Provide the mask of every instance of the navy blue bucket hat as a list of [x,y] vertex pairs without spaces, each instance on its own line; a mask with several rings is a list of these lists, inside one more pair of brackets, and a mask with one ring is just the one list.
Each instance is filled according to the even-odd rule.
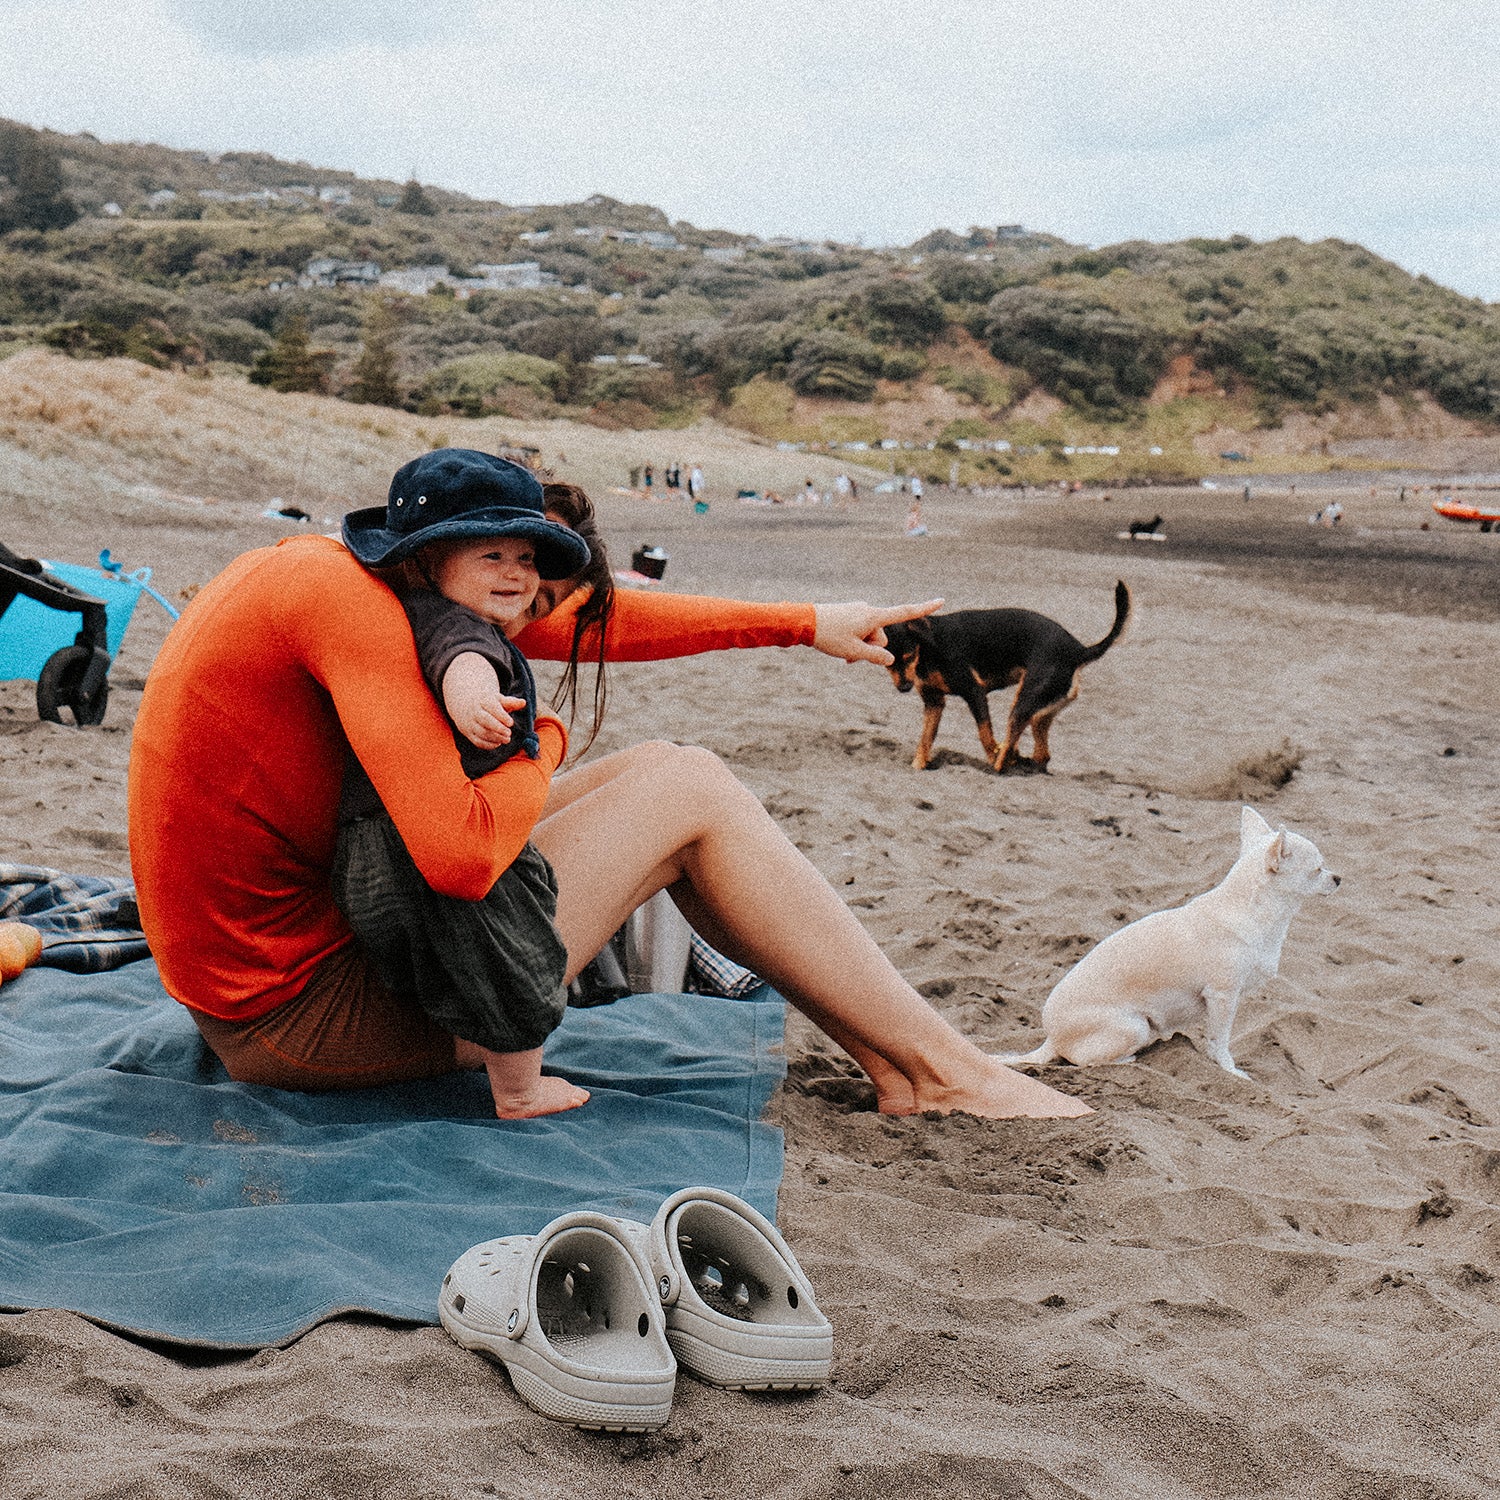
[[345,544],[359,561],[369,567],[389,566],[405,560],[430,543],[446,539],[521,538],[534,542],[537,570],[543,579],[569,578],[586,568],[591,555],[586,541],[568,527],[546,519],[542,485],[530,471],[510,460],[473,450],[446,448],[435,450],[403,465],[393,477],[386,506],[353,511],[343,518],[342,533]]

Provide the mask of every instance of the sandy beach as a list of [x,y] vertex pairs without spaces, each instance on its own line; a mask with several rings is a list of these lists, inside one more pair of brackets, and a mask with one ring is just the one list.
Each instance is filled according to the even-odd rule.
[[[1500,1347],[1500,928],[1493,874],[1500,826],[1500,537],[1439,529],[1423,495],[1402,500],[1384,475],[1347,485],[1337,534],[1305,524],[1324,497],[1308,486],[1081,496],[929,493],[926,539],[902,539],[903,498],[868,493],[854,510],[747,507],[731,498],[742,481],[793,488],[838,466],[711,432],[632,434],[546,430],[530,434],[549,463],[596,494],[619,563],[642,541],[667,547],[671,589],[754,598],[948,599],[948,606],[1026,605],[1093,641],[1109,626],[1115,578],[1131,584],[1136,612],[1126,639],[1084,675],[1081,698],[1057,723],[1051,776],[998,778],[984,765],[967,711],[950,707],[930,771],[910,769],[921,710],[881,673],[795,649],[617,667],[597,754],[655,736],[708,746],[730,762],[931,1003],[992,1051],[1032,1045],[1048,988],[1090,946],[1125,922],[1207,889],[1233,860],[1242,801],[1315,840],[1345,883],[1294,922],[1280,974],[1240,1008],[1234,1051],[1253,1081],[1230,1078],[1181,1038],[1120,1067],[1042,1073],[1098,1110],[1080,1123],[881,1118],[850,1062],[798,1018],[788,1022],[789,1085],[771,1106],[787,1137],[780,1219],[837,1330],[833,1387],[812,1398],[729,1394],[681,1377],[673,1420],[661,1434],[620,1439],[555,1427],[517,1400],[502,1372],[427,1329],[345,1318],[253,1358],[182,1357],[51,1310],[0,1316],[0,1497],[716,1497],[1088,1500],[1455,1500],[1500,1489],[1494,1382]],[[347,406],[100,366],[47,417],[26,404],[49,367],[0,364],[0,539],[22,552],[85,563],[104,545],[176,598],[240,553],[289,531],[260,513],[274,493],[322,515],[383,500],[385,477],[437,424]],[[124,786],[133,712],[167,619],[145,600],[117,663],[106,724],[87,732],[36,721],[30,684],[0,684],[0,858],[108,874],[128,871]],[[679,452],[709,469],[710,514],[610,493],[630,461]],[[1125,520],[1165,515],[1166,544],[1117,543]],[[448,423],[442,438],[484,447],[502,435],[496,423]],[[243,413],[211,432],[209,400]]]

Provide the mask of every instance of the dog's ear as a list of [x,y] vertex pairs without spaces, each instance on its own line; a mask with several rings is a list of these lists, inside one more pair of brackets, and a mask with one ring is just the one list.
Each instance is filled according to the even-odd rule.
[[932,626],[929,617],[921,617],[906,623],[906,627],[913,635],[925,640],[932,640]]
[[1266,873],[1271,874],[1277,873],[1285,853],[1286,831],[1284,829],[1275,833],[1266,848],[1264,856]]
[[1242,809],[1241,826],[1242,846],[1261,838],[1267,838],[1273,833],[1268,823],[1251,807],[1245,805]]

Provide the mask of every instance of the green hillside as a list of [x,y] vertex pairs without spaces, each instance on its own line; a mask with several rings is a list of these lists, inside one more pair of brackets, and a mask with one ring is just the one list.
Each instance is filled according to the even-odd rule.
[[[242,153],[213,156],[0,125],[0,353],[42,341],[80,356],[125,354],[162,365],[237,367],[278,388],[311,385],[433,413],[569,414],[613,426],[676,425],[710,409],[774,438],[826,441],[841,433],[875,444],[897,429],[894,414],[935,398],[921,434],[970,473],[1032,473],[1055,463],[1069,434],[1134,435],[1171,468],[1174,446],[1215,425],[1273,430],[1291,413],[1429,397],[1450,414],[1489,423],[1500,420],[1500,309],[1413,276],[1352,243],[1197,239],[1166,245],[1133,242],[1092,251],[1018,230],[938,231],[904,250],[784,243],[670,222],[659,210],[598,197],[573,205],[517,207]],[[417,267],[447,267],[399,287],[372,278]],[[321,260],[326,281],[308,285],[310,264]],[[1056,399],[1040,412],[1035,392]]]

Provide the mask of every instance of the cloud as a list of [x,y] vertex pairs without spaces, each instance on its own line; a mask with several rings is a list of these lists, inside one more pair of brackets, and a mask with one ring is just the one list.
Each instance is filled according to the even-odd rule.
[[189,36],[213,51],[245,57],[286,56],[342,52],[364,45],[377,45],[387,50],[461,40],[466,27],[474,22],[476,6],[468,0],[269,0],[168,0],[163,15]]

